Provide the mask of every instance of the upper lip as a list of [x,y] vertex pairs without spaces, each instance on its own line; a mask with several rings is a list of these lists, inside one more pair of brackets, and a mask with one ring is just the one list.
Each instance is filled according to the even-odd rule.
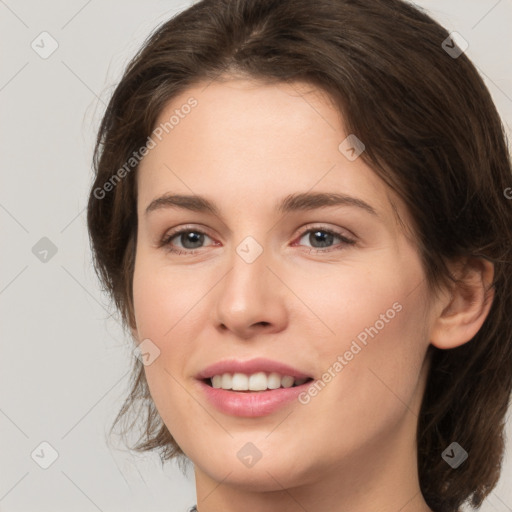
[[248,375],[260,372],[270,373],[274,372],[284,376],[291,376],[297,379],[304,378],[309,378],[310,376],[297,369],[290,366],[284,363],[264,358],[257,358],[243,361],[234,359],[228,359],[217,362],[206,367],[197,375],[197,379],[207,379],[217,375],[221,375],[225,373],[242,373]]

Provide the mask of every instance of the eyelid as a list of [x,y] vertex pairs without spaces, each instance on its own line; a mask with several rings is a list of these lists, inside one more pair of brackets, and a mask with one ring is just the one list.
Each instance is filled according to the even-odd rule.
[[[165,232],[158,242],[158,247],[164,246],[173,238],[183,232],[189,231],[204,234],[213,239],[214,237],[209,233],[209,229],[202,225],[198,224],[185,224],[169,230]],[[189,249],[190,253],[196,249]]]
[[[189,225],[176,227],[165,233],[158,243],[158,248],[165,247],[169,252],[174,253],[183,251],[188,254],[192,255],[204,248],[190,249],[174,248],[169,244],[171,240],[184,232],[194,232],[205,235],[214,240],[214,236],[210,235],[207,228],[201,225]],[[308,233],[316,230],[328,233],[341,238],[341,244],[348,245],[352,245],[356,243],[357,238],[351,231],[338,227],[334,228],[320,223],[310,223],[303,226],[296,231],[293,236],[293,240],[295,241],[299,240]],[[326,253],[333,250],[341,250],[341,247],[336,246],[324,248],[309,248],[309,251],[315,250],[321,253]],[[293,242],[293,246],[298,245]],[[348,234],[344,234],[345,230]]]
[[350,231],[345,228],[335,227],[331,227],[326,224],[318,223],[308,223],[297,230],[293,236],[295,240],[297,236],[301,237],[309,231],[317,230],[329,232],[343,238],[355,240],[357,237]]

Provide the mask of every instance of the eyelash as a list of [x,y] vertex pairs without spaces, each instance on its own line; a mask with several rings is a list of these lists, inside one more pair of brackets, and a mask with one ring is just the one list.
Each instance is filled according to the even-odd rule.
[[[160,248],[165,247],[166,250],[172,253],[183,255],[194,255],[203,248],[189,249],[175,248],[170,244],[171,240],[184,233],[191,233],[189,232],[206,235],[211,238],[207,233],[199,229],[189,227],[185,227],[165,235],[159,243],[158,246]],[[337,231],[320,226],[316,226],[302,231],[298,237],[299,240],[305,235],[311,232],[320,232],[337,237],[341,240],[342,244],[348,245],[352,245],[356,243],[356,241],[345,236]],[[343,249],[343,245],[338,247],[318,248],[311,247],[308,252],[312,252],[313,250],[320,253],[324,253]]]

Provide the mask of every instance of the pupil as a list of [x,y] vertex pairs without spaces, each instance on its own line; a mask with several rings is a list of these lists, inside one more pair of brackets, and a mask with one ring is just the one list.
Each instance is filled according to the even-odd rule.
[[315,246],[318,247],[324,247],[333,241],[333,235],[325,232],[323,231],[316,231],[310,233],[310,241],[315,248],[314,241],[316,244],[316,236],[324,240],[320,240],[320,246]]
[[[181,241],[184,247],[188,249],[192,249],[196,248],[201,245],[204,239],[204,235],[200,233],[190,232],[186,233],[181,234]],[[189,242],[193,244],[198,244],[198,246],[192,246],[187,245]]]
[[[181,241],[184,247],[188,249],[193,249],[199,247],[204,241],[204,235],[200,233],[191,232],[181,234]],[[310,233],[310,243],[315,247],[324,247],[331,244],[333,241],[333,235],[322,231],[316,231]],[[319,245],[315,246],[318,240]],[[188,245],[192,243],[192,246]]]

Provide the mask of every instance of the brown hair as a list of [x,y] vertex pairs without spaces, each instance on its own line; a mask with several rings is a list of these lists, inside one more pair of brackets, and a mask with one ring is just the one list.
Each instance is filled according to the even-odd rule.
[[[125,327],[134,325],[132,286],[137,231],[136,174],[125,165],[153,131],[159,114],[170,100],[194,84],[233,74],[271,83],[305,81],[328,93],[344,116],[346,132],[357,134],[367,147],[361,156],[403,200],[410,212],[427,279],[433,290],[454,280],[445,263],[460,257],[484,257],[494,263],[494,299],[489,315],[477,335],[469,342],[449,351],[428,346],[432,360],[418,423],[418,467],[421,491],[427,504],[438,512],[455,512],[465,501],[477,508],[499,480],[504,444],[504,426],[512,385],[512,289],[511,284],[512,204],[503,193],[512,183],[511,164],[503,128],[489,92],[465,53],[454,59],[441,45],[450,34],[423,11],[399,0],[202,0],[174,17],[154,31],[128,66],[111,99],[99,129],[94,157],[95,177],[88,203],[88,224],[96,271],[121,313]],[[135,450],[159,449],[162,461],[184,455],[164,425],[150,397],[142,363],[135,358],[132,389],[114,425],[138,404],[144,409],[143,432]],[[453,470],[440,455],[453,440],[469,453],[468,461]]]

